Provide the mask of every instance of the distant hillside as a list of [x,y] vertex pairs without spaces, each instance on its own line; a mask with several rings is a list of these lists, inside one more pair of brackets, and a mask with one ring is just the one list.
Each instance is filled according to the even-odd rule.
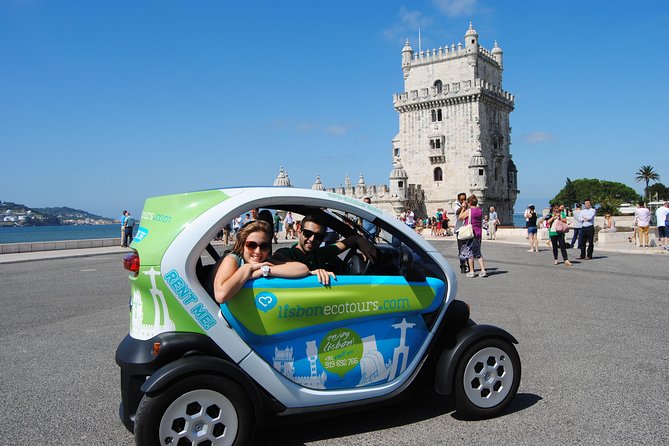
[[58,217],[61,220],[80,220],[88,218],[95,220],[114,220],[111,218],[103,217],[98,215],[92,214],[86,211],[65,207],[47,207],[45,208],[32,208],[33,211],[43,215],[49,215]]
[[116,221],[112,218],[104,217],[81,210],[67,207],[57,207],[31,208],[23,204],[11,202],[4,202],[0,201],[0,221],[5,225],[40,226],[52,226],[82,224],[110,224]]

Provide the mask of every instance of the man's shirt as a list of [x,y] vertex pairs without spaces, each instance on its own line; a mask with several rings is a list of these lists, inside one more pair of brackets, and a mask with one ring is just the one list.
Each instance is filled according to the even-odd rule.
[[331,261],[340,253],[339,248],[336,244],[332,244],[317,248],[314,252],[308,254],[299,249],[297,243],[295,243],[289,248],[282,248],[276,251],[272,256],[272,260],[275,260],[279,262],[288,262],[295,261],[305,264],[311,270],[322,268],[326,268]]
[[584,228],[593,226],[596,213],[596,210],[593,208],[587,209],[587,208],[582,210],[580,216],[582,220],[582,227]]

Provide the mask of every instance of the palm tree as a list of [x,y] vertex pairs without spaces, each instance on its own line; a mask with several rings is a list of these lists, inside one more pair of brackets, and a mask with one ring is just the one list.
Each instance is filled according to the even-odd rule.
[[649,165],[645,165],[640,168],[636,173],[635,181],[637,182],[644,181],[645,183],[644,196],[647,200],[647,192],[649,184],[649,181],[659,181],[660,175],[656,172],[655,172],[653,167]]

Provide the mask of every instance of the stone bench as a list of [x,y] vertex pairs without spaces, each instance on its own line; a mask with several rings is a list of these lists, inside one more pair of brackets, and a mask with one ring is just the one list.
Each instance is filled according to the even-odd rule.
[[629,243],[629,238],[633,236],[635,232],[601,232],[601,230],[598,234],[598,243]]

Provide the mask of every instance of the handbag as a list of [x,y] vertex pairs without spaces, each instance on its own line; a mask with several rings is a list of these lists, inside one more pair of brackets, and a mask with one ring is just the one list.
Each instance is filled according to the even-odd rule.
[[466,240],[474,238],[474,234],[472,225],[470,224],[466,224],[461,227],[456,231],[458,240]]
[[568,233],[570,228],[569,228],[568,224],[559,219],[555,221],[555,228],[556,232],[561,233]]

